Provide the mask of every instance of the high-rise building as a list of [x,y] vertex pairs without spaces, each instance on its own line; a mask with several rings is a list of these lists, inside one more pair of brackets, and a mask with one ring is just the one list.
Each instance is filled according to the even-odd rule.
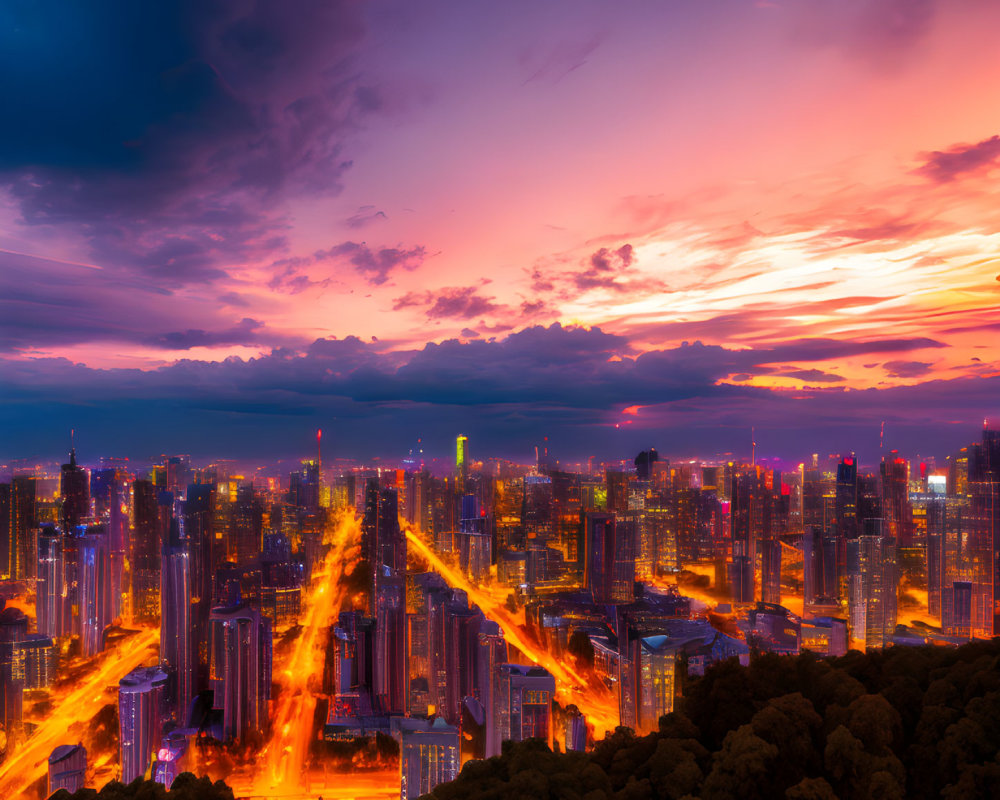
[[223,711],[223,736],[225,740],[243,741],[250,732],[263,733],[267,726],[268,701],[270,697],[272,670],[272,635],[270,621],[256,610],[245,606],[232,608],[216,608],[212,610],[210,620],[210,662],[209,683],[212,690],[214,707]]
[[377,710],[385,714],[404,714],[406,710],[406,686],[408,671],[406,661],[406,602],[404,578],[383,564],[380,568],[381,575],[376,584],[374,678],[374,699]]
[[456,440],[456,472],[458,493],[463,494],[465,491],[465,483],[468,477],[469,468],[468,445],[468,437],[460,433]]
[[508,653],[506,641],[497,623],[483,618],[480,622],[476,653],[476,690],[475,694],[483,709],[485,724],[485,757],[489,758],[500,754],[502,741],[498,721],[499,683],[502,674],[501,667],[507,661]]
[[70,451],[70,458],[68,463],[61,465],[60,488],[61,501],[60,520],[63,531],[68,531],[73,529],[90,516],[90,508],[89,477],[86,471],[77,464],[75,449]]
[[632,708],[621,707],[621,722],[633,728],[642,735],[656,730],[660,716],[674,711],[675,680],[678,643],[666,635],[635,636],[629,640],[629,656],[621,661],[620,685],[631,684],[628,691],[622,691],[620,695],[622,706],[633,705]]
[[36,619],[38,632],[54,638],[59,638],[68,634],[64,593],[65,581],[64,537],[54,526],[43,526],[38,535],[38,576],[36,584]]
[[105,628],[111,623],[110,570],[109,545],[106,527],[102,524],[78,527],[82,535],[77,535],[79,558],[79,605],[81,648],[84,656],[95,655],[103,650]]
[[18,580],[36,578],[37,554],[35,532],[37,525],[36,496],[36,479],[32,476],[14,476],[11,486],[10,503],[10,543],[9,552],[10,562],[7,572],[11,579]]
[[144,775],[151,764],[160,741],[163,718],[162,704],[164,691],[168,678],[165,672],[157,667],[138,667],[119,681],[119,728],[121,781],[127,784]]
[[164,501],[161,505],[158,489],[149,480],[136,479],[132,487],[132,501],[133,517],[130,558],[132,582],[132,614],[137,620],[146,621],[154,620],[159,612],[160,557],[163,541],[163,521],[160,516],[165,514],[169,530],[169,519],[172,513],[172,495],[166,491]]
[[74,793],[85,787],[87,760],[86,750],[81,743],[76,745],[59,745],[53,750],[48,759],[48,794],[50,795],[61,789]]
[[594,601],[598,603],[619,603],[630,602],[634,596],[634,528],[619,522],[613,514],[591,512],[586,515],[585,542],[586,561],[584,578],[586,587],[593,593]]
[[890,642],[895,629],[897,612],[897,584],[896,539],[889,534],[882,519],[865,519],[864,524],[864,533],[856,539],[847,543],[849,619],[851,637],[860,642],[865,649],[881,649]]
[[161,635],[161,664],[171,677],[169,695],[175,721],[181,727],[185,727],[188,706],[195,694],[195,670],[196,654],[194,650],[197,641],[192,628],[192,617],[194,609],[192,602],[189,541],[181,538],[179,523],[174,520],[164,546],[161,560],[162,570],[160,595],[161,609],[160,613]]
[[439,717],[432,720],[404,719],[400,725],[401,751],[401,779],[400,800],[413,800],[432,791],[438,784],[454,780],[457,776],[461,766],[460,736],[458,727],[447,724],[443,718]]
[[531,738],[542,738],[552,747],[552,718],[551,709],[555,688],[555,677],[542,667],[511,664],[505,664],[500,667],[496,701],[496,717],[494,722],[498,727],[498,735],[501,742],[508,740],[519,742]]
[[25,682],[24,655],[18,644],[27,638],[28,620],[24,613],[13,607],[0,610],[0,704],[0,722],[8,733],[19,728],[22,721],[22,696]]

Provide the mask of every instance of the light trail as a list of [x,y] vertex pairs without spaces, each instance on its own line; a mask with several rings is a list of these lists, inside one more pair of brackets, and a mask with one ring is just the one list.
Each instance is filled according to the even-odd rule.
[[[312,685],[322,677],[327,631],[339,613],[344,597],[344,590],[340,585],[346,567],[356,558],[360,529],[352,513],[344,513],[332,534],[329,550],[316,570],[310,587],[304,598],[305,612],[301,621],[302,629],[287,660],[275,674],[275,680],[283,686],[271,721],[271,738],[261,755],[262,771],[249,775],[233,774],[226,779],[238,797],[264,797],[333,796],[321,791],[314,793],[307,769],[308,754],[317,699]],[[353,775],[349,781],[337,781],[340,788],[355,787]],[[398,775],[395,790],[398,795]]]
[[465,591],[469,599],[478,606],[485,616],[501,625],[505,639],[535,663],[545,667],[557,680],[557,694],[565,704],[574,703],[594,726],[595,734],[614,731],[620,720],[617,700],[607,691],[596,685],[596,680],[590,680],[546,650],[530,642],[521,622],[487,590],[473,584],[459,571],[451,567],[429,546],[408,527],[405,531],[407,540],[430,565],[450,585]]
[[0,767],[0,797],[9,798],[26,796],[31,786],[47,773],[47,760],[53,749],[60,744],[75,744],[77,739],[68,733],[73,724],[88,722],[107,702],[105,691],[107,686],[114,685],[131,670],[157,661],[156,647],[159,642],[159,628],[143,630],[102,655],[95,669],[59,701],[43,723],[33,733]]

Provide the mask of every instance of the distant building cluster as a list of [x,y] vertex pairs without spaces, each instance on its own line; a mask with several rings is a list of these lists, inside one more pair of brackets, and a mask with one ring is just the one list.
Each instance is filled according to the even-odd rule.
[[[258,749],[271,737],[277,640],[300,622],[338,514],[357,513],[357,556],[326,636],[322,673],[315,676],[315,692],[329,703],[320,736],[330,743],[386,735],[400,745],[401,797],[414,798],[456,776],[464,760],[499,755],[504,741],[537,737],[566,750],[582,750],[592,741],[595,721],[651,732],[683,693],[683,681],[730,657],[746,663],[756,653],[840,655],[849,650],[928,643],[953,644],[1000,634],[1000,433],[986,428],[978,441],[941,463],[908,461],[893,450],[865,467],[853,452],[812,460],[793,469],[734,461],[672,463],[651,449],[624,463],[567,469],[541,448],[534,465],[472,459],[468,437],[457,437],[454,468],[433,470],[412,457],[397,469],[323,466],[319,454],[289,475],[239,475],[223,464],[196,469],[187,457],[170,457],[142,472],[111,459],[87,470],[72,453],[57,475],[19,468],[0,488],[0,563],[5,597],[34,596],[34,617],[13,605],[0,609],[0,723],[13,744],[32,735],[24,716],[24,693],[45,689],[69,666],[105,652],[130,627],[160,627],[159,661],[118,676],[119,777],[126,782],[144,774],[170,786],[197,737]],[[75,790],[85,783],[88,753],[81,743],[65,742],[48,757],[49,788]],[[588,691],[570,694],[558,671],[537,663],[543,652],[611,702],[588,710]],[[408,547],[407,529],[449,568],[437,569]],[[497,600],[491,605],[471,594],[481,589]]]

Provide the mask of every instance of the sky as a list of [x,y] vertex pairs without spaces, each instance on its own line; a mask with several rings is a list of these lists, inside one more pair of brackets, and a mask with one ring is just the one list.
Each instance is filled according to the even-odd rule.
[[621,457],[651,445],[678,456],[757,452],[793,457],[852,449],[876,459],[883,421],[888,447],[940,458],[975,439],[984,419],[1000,418],[1000,157],[998,5],[987,0],[741,0],[469,2],[33,2],[14,0],[0,8],[1,83],[0,170],[0,459],[48,457],[65,451],[72,427],[83,455],[307,456],[318,426],[331,456],[397,458],[416,447],[446,455],[458,433],[469,434],[472,454],[528,459],[543,437],[564,458]]

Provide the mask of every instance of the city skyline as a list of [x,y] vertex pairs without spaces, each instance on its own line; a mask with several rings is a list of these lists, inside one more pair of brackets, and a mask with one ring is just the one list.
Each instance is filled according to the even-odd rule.
[[995,185],[1000,135],[985,98],[1000,75],[990,42],[1000,11],[984,1],[805,4],[731,1],[715,4],[513,4],[500,9],[444,3],[315,4],[293,16],[276,5],[144,8],[118,3],[51,13],[16,4],[1,31],[3,51],[18,76],[0,94],[15,121],[0,137],[0,460],[56,457],[74,427],[83,441],[135,458],[172,450],[200,456],[291,458],[317,426],[331,431],[330,454],[360,460],[404,456],[418,438],[442,450],[459,429],[490,452],[523,459],[545,436],[564,458],[611,458],[653,445],[680,455],[741,450],[754,428],[764,454],[852,450],[873,455],[883,421],[889,445],[912,455],[944,455],[969,427],[1000,414],[996,338],[1000,270]]

